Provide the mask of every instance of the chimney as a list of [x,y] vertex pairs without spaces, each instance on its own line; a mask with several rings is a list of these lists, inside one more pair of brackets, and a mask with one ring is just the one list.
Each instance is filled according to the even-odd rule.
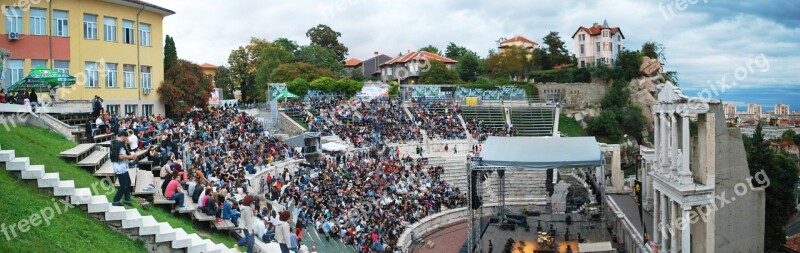
[[379,55],[379,52],[378,51],[374,51],[374,55],[377,56]]

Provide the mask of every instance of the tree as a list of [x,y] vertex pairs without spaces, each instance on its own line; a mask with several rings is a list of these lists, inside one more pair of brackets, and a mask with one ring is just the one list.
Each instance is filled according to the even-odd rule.
[[548,70],[552,69],[554,65],[553,60],[550,54],[546,51],[540,48],[536,48],[532,53],[532,61],[533,69],[536,70]]
[[641,76],[641,73],[639,69],[642,64],[642,59],[641,55],[637,52],[626,50],[621,51],[623,52],[619,52],[617,60],[614,67],[616,68],[616,75],[615,79],[619,79],[629,81],[634,78]]
[[420,76],[420,83],[429,84],[454,84],[459,81],[459,76],[457,72],[451,69],[447,69],[444,63],[432,59],[427,62],[431,66],[427,71],[423,71]]
[[615,110],[606,109],[608,110],[603,110],[599,116],[589,119],[588,124],[587,131],[592,134],[601,136],[605,136],[609,138],[612,142],[618,143],[621,138],[623,134],[621,130],[620,125],[617,119],[618,116]]
[[546,49],[551,59],[552,59],[553,65],[570,64],[572,60],[565,46],[565,44],[560,37],[558,32],[552,31],[543,38],[543,44],[547,45]]
[[525,76],[526,72],[530,68],[530,63],[528,59],[529,55],[528,51],[520,47],[511,47],[503,53],[491,55],[486,59],[486,66],[488,73],[491,77],[512,79]]
[[[754,178],[753,186],[767,186],[765,193],[766,197],[765,210],[769,210],[769,217],[765,217],[765,227],[764,244],[767,251],[779,249],[785,242],[786,237],[783,228],[790,218],[797,210],[791,205],[786,205],[786,201],[794,199],[793,194],[794,188],[798,180],[798,169],[796,163],[782,153],[776,153],[771,150],[763,135],[760,123],[756,128],[752,138],[743,135],[750,173]],[[769,185],[761,185],[755,179],[758,179],[757,173],[764,173],[769,179]]]
[[167,77],[157,91],[160,101],[170,108],[170,112],[174,114],[179,114],[189,111],[192,107],[201,108],[207,108],[213,87],[210,80],[207,76],[203,74],[199,66],[188,61],[184,60],[178,60],[174,66],[166,73]]
[[329,77],[322,77],[315,80],[310,83],[310,89],[313,90],[323,91],[327,92],[331,92],[335,91],[336,86],[338,82],[334,79]]
[[418,50],[420,51],[424,51],[432,53],[439,55],[441,55],[441,53],[438,48],[432,45],[428,45],[428,46],[423,47]]
[[363,86],[362,82],[357,81],[347,78],[342,79],[338,80],[336,85],[334,91],[340,94],[344,94],[347,97],[352,97],[362,90]]
[[314,80],[321,77],[335,77],[334,73],[327,69],[321,68],[317,68],[310,64],[302,62],[297,62],[291,63],[282,64],[273,70],[270,76],[272,82],[287,82],[293,80],[297,78],[301,78],[307,80]]
[[353,69],[349,74],[349,78],[350,78],[357,81],[363,81],[368,79],[371,78],[363,73],[363,69],[360,65],[360,67]]
[[330,49],[316,45],[309,45],[307,46],[301,46],[297,51],[295,55],[295,61],[300,62],[305,62],[313,65],[318,68],[323,68],[328,69],[332,71],[338,75],[342,75],[344,71],[342,62],[338,60],[338,57],[334,51]]
[[298,44],[294,41],[290,40],[286,38],[279,38],[275,40],[274,39],[273,43],[281,47],[287,51],[293,54],[299,49],[299,48]]
[[389,84],[388,95],[392,98],[396,98],[399,94],[399,90],[400,84],[396,81],[390,81]]
[[224,66],[217,67],[214,77],[214,83],[216,87],[223,90],[223,97],[219,99],[225,98],[232,99],[233,97],[233,84],[231,76],[230,69]]
[[176,64],[177,64],[178,58],[176,48],[174,41],[172,37],[168,35],[166,35],[164,50],[164,73],[165,73],[172,67]]
[[270,82],[274,82],[270,76],[273,70],[277,68],[279,65],[292,62],[294,58],[294,55],[283,47],[274,43],[270,43],[263,46],[260,50],[260,61],[255,63],[256,64],[256,80],[259,85],[259,90],[264,86],[263,89],[266,90],[266,86],[264,85]]
[[479,74],[480,60],[476,54],[470,52],[463,55],[458,59],[458,63],[456,65],[456,70],[458,73],[461,80],[468,82],[472,82],[476,81]]
[[326,25],[320,24],[318,26],[311,28],[307,31],[306,36],[311,40],[311,44],[321,46],[333,50],[336,54],[340,62],[345,60],[345,56],[346,56],[348,52],[348,48],[338,41],[338,38],[341,37],[341,33],[335,31]]
[[228,59],[228,63],[230,66],[230,72],[233,89],[240,91],[242,95],[241,100],[244,101],[249,101],[254,100],[252,96],[256,93],[255,84],[255,76],[251,68],[250,61],[245,47],[240,47],[237,49],[232,51]]
[[462,46],[459,46],[452,42],[450,42],[447,46],[445,52],[445,57],[452,59],[459,60],[464,56],[468,54],[475,54],[477,57],[477,54],[466,48]]
[[666,61],[664,54],[664,48],[662,44],[656,42],[650,41],[649,42],[645,42],[642,46],[641,50],[641,54],[648,57],[652,59],[657,59],[663,63],[664,63],[665,65]]
[[310,84],[309,82],[302,78],[295,78],[294,80],[287,82],[286,81],[288,91],[293,93],[301,97],[306,95],[308,91]]

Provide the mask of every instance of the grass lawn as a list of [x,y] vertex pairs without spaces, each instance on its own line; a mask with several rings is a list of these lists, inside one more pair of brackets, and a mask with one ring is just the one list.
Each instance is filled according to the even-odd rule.
[[570,137],[584,136],[586,135],[584,131],[580,125],[572,118],[568,118],[564,113],[559,116],[559,127],[558,131],[567,136]]
[[[79,209],[70,209],[63,213],[63,205],[59,200],[52,198],[51,194],[40,190],[33,183],[25,183],[0,166],[0,196],[0,224],[7,229],[0,233],[0,251],[5,252],[147,252],[142,241],[132,240],[120,233],[115,232],[99,221],[89,216],[83,211]],[[31,226],[27,232],[21,232],[18,225],[21,220],[25,220],[39,226]],[[30,218],[35,214],[50,214],[53,218],[48,219],[49,225],[41,218]],[[15,226],[14,233],[10,229],[11,224]],[[58,214],[58,209],[62,210],[63,214]],[[2,138],[8,135],[4,133]]]
[[[90,171],[76,166],[73,161],[68,161],[56,156],[61,152],[77,145],[61,135],[44,128],[28,126],[18,126],[5,133],[0,134],[0,140],[3,150],[14,149],[17,157],[30,157],[31,164],[40,164],[45,166],[45,171],[49,173],[54,172],[60,173],[61,180],[74,180],[76,188],[90,188],[94,194],[106,194],[110,203],[117,189],[106,192],[100,185],[100,179],[92,175]],[[235,243],[234,239],[226,234],[201,232],[195,230],[190,219],[184,213],[184,218],[178,217],[159,207],[152,206],[148,209],[143,209],[138,203],[134,205],[143,216],[150,215],[160,222],[167,222],[174,228],[182,228],[188,233],[196,233],[206,239],[210,239],[216,243],[223,243],[229,247],[233,247]],[[4,202],[0,202],[3,205],[9,205]],[[0,216],[5,215],[1,211]]]

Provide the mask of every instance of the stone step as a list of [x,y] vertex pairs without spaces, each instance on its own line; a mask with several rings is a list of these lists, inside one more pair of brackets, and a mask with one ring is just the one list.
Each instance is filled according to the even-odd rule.
[[44,166],[42,165],[29,165],[27,169],[22,171],[21,174],[21,178],[24,179],[39,179],[43,177],[45,173]]
[[73,195],[75,191],[74,181],[72,180],[67,180],[63,181],[59,181],[58,185],[54,188],[53,193],[53,195],[58,196],[66,196]]
[[206,253],[221,253],[225,251],[222,251],[227,249],[227,247],[221,247],[217,244],[210,240],[206,239],[204,241],[206,245],[207,249]]
[[141,226],[142,224],[142,217],[140,213],[139,213],[137,209],[127,209],[125,219],[122,220],[122,226],[124,229],[133,228],[137,228]]
[[78,188],[80,189],[75,189],[75,191],[72,195],[70,199],[70,203],[74,205],[80,205],[89,204],[91,201],[92,197],[93,197],[90,189],[88,188]]
[[176,229],[175,230],[175,239],[173,240],[172,241],[171,245],[173,249],[189,248],[191,242],[191,238],[182,228],[178,228]]
[[0,162],[8,162],[14,159],[15,157],[15,151],[13,150],[0,150]]
[[6,167],[7,170],[12,171],[21,171],[25,170],[29,167],[30,163],[30,159],[27,157],[17,157],[7,162]]
[[171,227],[168,223],[164,222],[165,223],[161,223],[158,233],[156,233],[156,242],[166,242],[174,240],[176,235],[176,230]]
[[159,223],[151,216],[145,216],[140,220],[142,220],[142,224],[139,228],[139,234],[142,235],[154,235],[159,231],[160,227],[160,223]]
[[190,245],[187,250],[187,253],[196,253],[207,252],[207,246],[208,244],[201,238],[196,234],[192,234],[191,236],[190,234],[191,240],[191,241]]
[[98,196],[92,196],[90,202],[89,201],[87,212],[90,213],[103,213],[109,211],[111,205],[108,200],[106,196],[100,195],[96,195]]
[[110,221],[123,220],[126,216],[126,211],[125,207],[119,206],[111,206],[107,212],[105,212],[105,220]]
[[60,180],[59,175],[59,173],[45,173],[42,177],[37,180],[37,186],[40,188],[49,188],[56,187],[58,184]]

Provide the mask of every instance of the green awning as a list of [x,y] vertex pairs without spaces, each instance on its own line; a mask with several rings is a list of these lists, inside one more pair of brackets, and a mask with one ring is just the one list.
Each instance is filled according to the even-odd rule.
[[292,98],[299,98],[299,96],[290,92],[287,90],[284,91],[276,96],[273,100],[278,100]]
[[58,71],[43,67],[35,67],[29,75],[11,85],[9,92],[19,91],[26,87],[30,91],[44,92],[61,87],[68,87],[76,83],[75,77],[62,73]]

